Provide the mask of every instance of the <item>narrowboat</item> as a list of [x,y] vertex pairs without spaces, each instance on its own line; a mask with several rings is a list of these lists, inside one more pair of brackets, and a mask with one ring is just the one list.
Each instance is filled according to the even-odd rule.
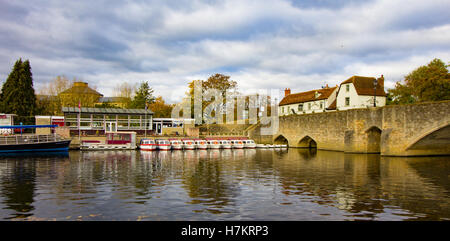
[[172,150],[181,150],[183,149],[183,145],[182,141],[181,141],[177,139],[171,139],[169,140],[172,148]]
[[[55,133],[51,134],[47,134],[43,135],[37,134],[20,134],[4,136],[0,136],[0,153],[15,152],[37,152],[41,151],[45,152],[52,151],[68,151],[71,140],[63,137]],[[0,126],[0,129],[21,129],[30,128],[54,128],[58,125],[16,125],[14,126]]]
[[140,142],[139,147],[141,150],[152,151],[157,149],[157,146],[155,140],[151,139],[141,139]]
[[189,139],[184,139],[182,140],[183,144],[183,149],[188,150],[194,150],[196,147],[195,142],[193,140]]
[[136,141],[136,132],[106,132],[106,139],[104,142],[97,140],[82,141],[80,148],[82,150],[133,150],[137,148]]
[[157,139],[156,141],[157,149],[162,151],[166,151],[171,149],[171,145],[169,141],[170,140],[162,139]]

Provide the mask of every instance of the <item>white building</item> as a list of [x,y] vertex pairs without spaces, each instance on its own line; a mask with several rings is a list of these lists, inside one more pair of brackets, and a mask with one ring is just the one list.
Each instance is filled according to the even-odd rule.
[[281,116],[293,114],[299,114],[314,113],[359,108],[374,107],[374,99],[375,97],[377,107],[385,106],[386,102],[386,94],[384,90],[384,77],[382,76],[377,79],[373,77],[352,76],[352,77],[343,82],[338,86],[329,88],[328,85],[324,88],[310,91],[292,94],[290,93],[290,89],[285,89],[285,96],[279,104],[279,115]]
[[[380,78],[376,79],[372,77],[352,76],[352,77],[348,79],[340,84],[336,100],[337,100],[336,107],[337,110],[342,110],[358,108],[374,107],[374,96],[376,100],[376,107],[386,106],[386,94],[384,90],[384,78],[382,75]],[[375,80],[377,81],[376,88],[375,87]]]

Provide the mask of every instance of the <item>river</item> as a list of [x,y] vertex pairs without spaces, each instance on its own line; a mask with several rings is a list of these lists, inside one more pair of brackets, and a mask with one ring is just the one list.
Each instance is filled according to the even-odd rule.
[[4,154],[0,156],[0,220],[7,220],[450,220],[450,157],[414,157],[406,158],[324,151],[292,149],[207,150],[155,152],[133,151],[71,151],[63,153]]

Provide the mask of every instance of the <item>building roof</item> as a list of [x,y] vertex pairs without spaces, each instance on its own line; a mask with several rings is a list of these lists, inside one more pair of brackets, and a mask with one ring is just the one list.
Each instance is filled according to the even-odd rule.
[[325,109],[330,110],[336,110],[337,104],[337,99],[335,99],[332,104],[328,107]]
[[89,87],[87,83],[83,82],[74,82],[73,86],[71,88],[67,89],[60,93],[61,94],[85,94],[83,95],[89,94],[93,95],[104,96],[95,90]]
[[125,98],[123,97],[102,97],[100,98],[99,98],[98,102],[102,103],[111,102],[121,102],[125,100]]
[[[374,85],[373,83],[375,79],[374,77],[353,76],[340,84],[343,85],[341,84],[353,83],[354,86],[358,95],[369,95],[373,96],[374,94]],[[384,90],[384,81],[378,81],[376,91],[376,96],[386,96],[386,94]]]
[[[147,113],[148,114],[152,115],[154,113],[150,110],[140,109],[131,109],[111,108],[96,108],[82,107],[81,109],[81,113],[98,114],[126,114],[143,115]],[[77,107],[62,107],[62,112],[65,113],[79,113],[80,109]]]
[[[329,97],[337,87],[332,87],[330,88],[325,88],[298,93],[290,94],[284,97],[279,104],[279,106],[293,104],[306,102],[313,101],[328,99]],[[316,91],[319,95],[316,99]]]

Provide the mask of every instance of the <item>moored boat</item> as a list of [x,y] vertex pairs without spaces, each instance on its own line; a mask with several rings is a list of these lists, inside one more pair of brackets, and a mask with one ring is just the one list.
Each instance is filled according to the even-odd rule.
[[136,132],[106,132],[106,141],[83,141],[79,148],[82,150],[132,150],[137,148],[136,141]]
[[194,141],[197,149],[207,149],[208,147],[207,142],[205,140],[197,139],[195,140]]
[[218,140],[213,139],[209,139],[208,141],[207,139],[208,147],[208,148],[213,149],[219,149],[221,148],[220,141]]
[[248,139],[250,140],[243,140],[244,146],[246,148],[256,148],[256,143],[252,140]]
[[155,141],[156,140],[150,139],[141,139],[140,142],[139,147],[141,150],[152,151],[157,149],[157,145]]
[[233,149],[240,149],[244,148],[244,144],[242,140],[231,140],[231,145]]
[[256,148],[266,148],[268,147],[264,144],[256,144]]
[[183,145],[182,141],[181,141],[177,139],[171,139],[169,140],[172,148],[172,150],[181,150],[183,149]]
[[231,149],[232,147],[231,141],[227,140],[220,140],[220,148],[225,149]]
[[194,150],[196,148],[195,143],[193,140],[189,139],[184,139],[182,140],[183,144],[183,149],[188,150]]
[[165,139],[157,139],[156,141],[157,149],[162,151],[166,151],[171,149],[171,145],[169,141]]

